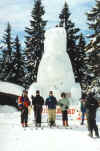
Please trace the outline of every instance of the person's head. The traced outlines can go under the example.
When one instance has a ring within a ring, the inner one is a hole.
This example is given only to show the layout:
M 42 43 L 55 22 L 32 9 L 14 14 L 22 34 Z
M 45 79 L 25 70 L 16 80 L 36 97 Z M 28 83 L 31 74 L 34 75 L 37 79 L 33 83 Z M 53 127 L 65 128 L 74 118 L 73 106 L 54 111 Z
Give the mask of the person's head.
M 82 93 L 82 97 L 80 98 L 85 99 L 86 99 L 87 96 L 86 93 Z
M 61 94 L 61 98 L 65 98 L 66 96 L 65 92 L 62 92 Z
M 53 91 L 49 91 L 49 96 L 53 96 Z
M 23 95 L 25 98 L 28 94 L 27 90 L 23 90 Z
M 92 97 L 96 94 L 94 92 L 90 92 L 89 95 L 89 97 Z
M 39 96 L 40 95 L 40 91 L 38 90 L 36 90 L 36 96 Z

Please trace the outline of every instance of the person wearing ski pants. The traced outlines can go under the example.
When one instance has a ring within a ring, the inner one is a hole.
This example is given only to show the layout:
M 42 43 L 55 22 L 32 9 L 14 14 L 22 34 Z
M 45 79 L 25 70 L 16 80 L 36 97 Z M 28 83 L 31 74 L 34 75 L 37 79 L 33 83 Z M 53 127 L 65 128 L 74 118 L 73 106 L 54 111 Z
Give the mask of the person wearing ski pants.
M 93 137 L 93 129 L 95 132 L 95 136 L 98 137 L 99 137 L 99 133 L 98 128 L 96 124 L 96 111 L 99 106 L 98 102 L 97 101 L 94 96 L 94 93 L 92 92 L 90 92 L 87 98 L 86 104 L 86 108 L 87 120 L 88 124 L 89 136 L 92 137 Z
M 53 96 L 53 91 L 50 91 L 49 93 L 49 97 L 46 99 L 45 104 L 48 108 L 48 120 L 50 127 L 53 126 L 57 125 L 55 124 L 56 116 L 56 108 L 57 102 L 56 97 Z
M 27 127 L 28 126 L 27 122 L 28 124 L 28 108 L 30 104 L 30 102 L 28 98 L 28 92 L 25 90 L 24 89 L 22 96 L 19 96 L 18 99 L 18 109 L 21 110 L 21 121 L 22 127 Z
M 82 126 L 84 124 L 84 120 L 86 112 L 86 107 L 85 106 L 86 100 L 84 96 L 82 99 L 81 97 L 81 104 L 80 109 L 82 114 L 81 119 L 82 119 L 81 124 Z
M 58 104 L 61 108 L 62 114 L 62 120 L 63 126 L 67 127 L 68 125 L 68 115 L 67 110 L 69 107 L 69 99 L 67 97 L 65 92 L 62 92 L 61 94 L 61 98 L 58 103 Z
M 32 103 L 34 110 L 35 124 L 36 127 L 41 127 L 41 121 L 42 109 L 43 111 L 42 106 L 44 105 L 44 101 L 43 97 L 40 96 L 40 92 L 38 89 L 36 92 L 36 96 L 34 97 L 32 97 Z

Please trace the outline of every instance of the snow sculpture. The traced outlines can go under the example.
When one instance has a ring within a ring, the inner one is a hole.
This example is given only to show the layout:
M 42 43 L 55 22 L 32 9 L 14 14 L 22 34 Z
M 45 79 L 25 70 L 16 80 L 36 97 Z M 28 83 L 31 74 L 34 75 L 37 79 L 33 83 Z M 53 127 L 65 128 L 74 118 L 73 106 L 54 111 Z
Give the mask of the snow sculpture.
M 38 73 L 37 79 L 37 83 L 31 85 L 29 89 L 29 96 L 30 98 L 32 94 L 34 95 L 36 89 L 38 89 L 41 91 L 41 95 L 42 95 L 47 98 L 49 90 L 53 90 L 56 97 L 59 98 L 61 93 L 61 92 L 65 91 L 66 92 L 71 92 L 71 89 L 74 84 L 75 86 L 75 82 L 74 77 L 70 60 L 68 55 L 66 52 L 66 33 L 64 28 L 60 27 L 55 27 L 55 28 L 48 30 L 45 35 L 44 52 L 44 54 L 40 63 Z
M 79 83 L 76 83 L 72 86 L 71 91 L 71 96 L 73 105 L 79 105 L 80 108 L 79 101 L 81 97 L 81 88 Z

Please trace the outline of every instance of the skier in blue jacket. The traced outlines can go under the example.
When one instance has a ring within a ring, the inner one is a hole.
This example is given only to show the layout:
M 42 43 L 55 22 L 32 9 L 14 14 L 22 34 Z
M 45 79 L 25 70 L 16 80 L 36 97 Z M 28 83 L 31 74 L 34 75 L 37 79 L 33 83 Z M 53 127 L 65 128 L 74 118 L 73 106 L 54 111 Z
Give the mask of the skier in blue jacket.
M 46 100 L 45 104 L 48 108 L 48 118 L 50 127 L 53 126 L 55 126 L 56 114 L 56 108 L 57 102 L 56 97 L 53 96 L 53 91 L 50 91 L 49 94 L 49 96 Z

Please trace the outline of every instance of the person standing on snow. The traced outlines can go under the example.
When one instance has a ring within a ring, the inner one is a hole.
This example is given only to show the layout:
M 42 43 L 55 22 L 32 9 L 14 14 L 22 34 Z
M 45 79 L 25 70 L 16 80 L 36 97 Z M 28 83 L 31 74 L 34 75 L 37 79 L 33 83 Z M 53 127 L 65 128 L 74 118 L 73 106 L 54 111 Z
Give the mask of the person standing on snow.
M 69 107 L 69 100 L 66 95 L 67 94 L 63 92 L 62 94 L 61 92 L 61 98 L 58 103 L 58 104 L 61 108 L 62 114 L 62 120 L 63 126 L 67 127 L 68 125 L 68 115 L 67 110 Z
M 84 96 L 81 98 L 81 106 L 80 107 L 82 115 L 81 118 L 82 118 L 81 125 L 85 124 L 84 123 L 84 120 L 86 112 L 86 105 L 85 107 L 86 100 Z
M 24 89 L 22 96 L 19 96 L 18 99 L 18 109 L 21 110 L 21 121 L 22 127 L 27 127 L 28 126 L 27 122 L 28 124 L 28 108 L 30 104 L 30 102 L 28 98 L 28 92 L 25 90 Z
M 41 127 L 41 122 L 42 108 L 43 104 L 44 106 L 44 101 L 43 97 L 40 96 L 40 92 L 38 89 L 36 92 L 36 96 L 32 97 L 32 105 L 34 106 L 34 110 L 35 124 L 36 127 Z
M 57 125 L 55 124 L 56 116 L 56 108 L 57 102 L 56 97 L 53 96 L 53 91 L 50 91 L 49 94 L 49 96 L 46 100 L 45 104 L 48 108 L 48 119 L 50 127 L 53 126 Z
M 87 120 L 88 124 L 89 136 L 92 137 L 93 137 L 93 129 L 95 132 L 96 137 L 99 137 L 98 126 L 97 128 L 96 121 L 96 111 L 99 106 L 97 101 L 94 97 L 94 93 L 91 92 L 91 94 L 90 92 L 87 98 L 86 105 Z

